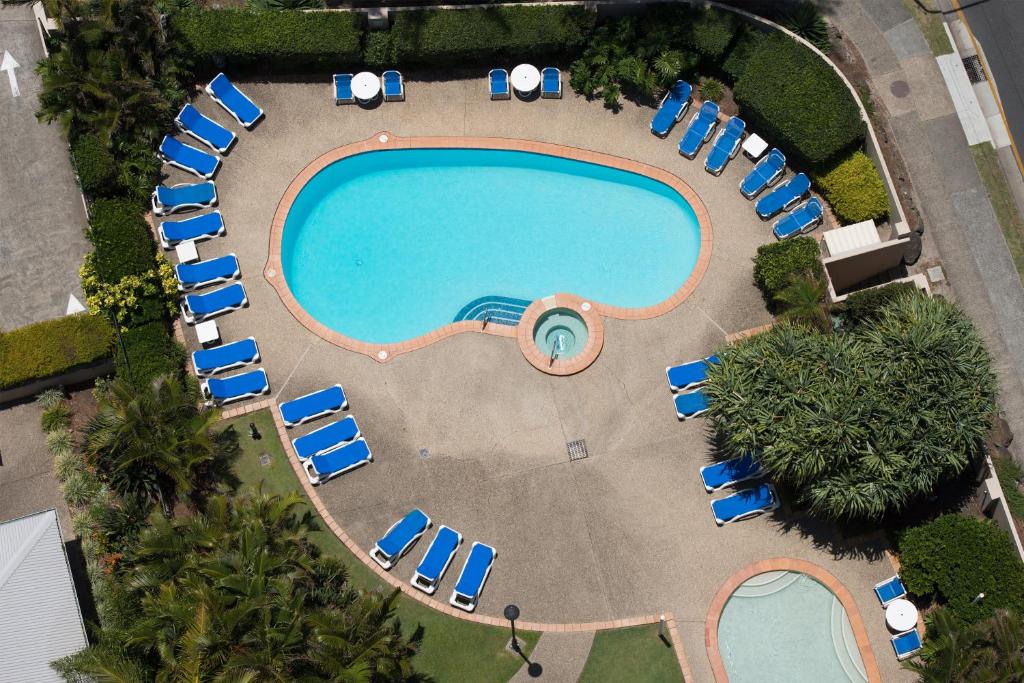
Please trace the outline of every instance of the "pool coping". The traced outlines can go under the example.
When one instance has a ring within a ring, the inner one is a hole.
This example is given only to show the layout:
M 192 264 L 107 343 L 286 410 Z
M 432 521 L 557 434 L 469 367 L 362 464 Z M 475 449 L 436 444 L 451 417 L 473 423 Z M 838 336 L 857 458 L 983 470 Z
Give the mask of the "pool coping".
M 825 569 L 811 562 L 794 558 L 773 558 L 753 563 L 739 570 L 727 579 L 712 599 L 705 622 L 705 639 L 706 651 L 716 683 L 728 683 L 729 679 L 719 650 L 718 629 L 720 618 L 726 604 L 735 590 L 749 578 L 769 571 L 791 571 L 807 574 L 824 585 L 838 598 L 846 611 L 865 669 L 869 683 L 882 683 L 881 675 L 872 650 L 865 625 L 851 593 L 837 578 Z
M 531 152 L 610 167 L 646 176 L 669 186 L 683 197 L 694 211 L 698 222 L 701 242 L 696 264 L 687 279 L 676 292 L 660 303 L 643 308 L 623 308 L 596 302 L 591 302 L 592 310 L 604 317 L 632 320 L 650 319 L 664 314 L 679 306 L 698 286 L 710 263 L 713 241 L 709 214 L 698 194 L 680 178 L 662 169 L 629 159 L 574 147 L 522 139 L 470 136 L 426 136 L 398 137 L 387 131 L 381 131 L 364 140 L 335 148 L 311 161 L 292 180 L 278 204 L 271 226 L 268 248 L 268 258 L 263 271 L 264 278 L 274 288 L 285 307 L 298 322 L 319 337 L 339 347 L 366 355 L 381 363 L 387 362 L 399 355 L 423 348 L 448 337 L 465 332 L 477 332 L 506 337 L 518 337 L 517 327 L 468 320 L 449 323 L 423 335 L 397 343 L 371 344 L 338 333 L 317 320 L 302 307 L 292 293 L 283 274 L 281 247 L 284 226 L 289 210 L 303 187 L 319 172 L 336 161 L 367 152 L 388 149 L 433 148 L 486 149 Z M 591 363 L 587 363 L 572 372 L 557 372 L 551 374 L 574 374 Z M 569 294 L 558 294 L 563 297 L 580 298 Z M 540 371 L 549 371 L 531 361 Z

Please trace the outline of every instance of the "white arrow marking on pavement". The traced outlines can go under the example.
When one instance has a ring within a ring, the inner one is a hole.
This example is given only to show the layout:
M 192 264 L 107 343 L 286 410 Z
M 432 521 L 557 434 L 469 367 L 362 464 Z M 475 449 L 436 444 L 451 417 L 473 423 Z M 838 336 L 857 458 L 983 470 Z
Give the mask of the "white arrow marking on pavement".
M 20 67 L 19 63 L 11 56 L 9 52 L 5 50 L 3 55 L 2 62 L 0 62 L 0 71 L 7 71 L 10 86 L 13 98 L 20 96 L 20 89 L 18 85 L 16 75 L 14 70 Z

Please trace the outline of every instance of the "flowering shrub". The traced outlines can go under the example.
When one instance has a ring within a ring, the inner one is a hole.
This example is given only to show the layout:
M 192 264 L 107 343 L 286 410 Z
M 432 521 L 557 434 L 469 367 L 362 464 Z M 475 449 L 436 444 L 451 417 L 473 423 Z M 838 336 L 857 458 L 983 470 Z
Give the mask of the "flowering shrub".
M 106 283 L 99 278 L 96 271 L 94 252 L 86 255 L 80 271 L 82 286 L 86 295 L 88 307 L 92 310 L 112 313 L 119 320 L 125 320 L 140 312 L 145 301 L 154 298 L 162 300 L 169 315 L 174 315 L 176 311 L 176 301 L 178 296 L 176 280 L 173 268 L 162 254 L 156 255 L 154 268 L 137 275 L 127 275 L 115 283 Z

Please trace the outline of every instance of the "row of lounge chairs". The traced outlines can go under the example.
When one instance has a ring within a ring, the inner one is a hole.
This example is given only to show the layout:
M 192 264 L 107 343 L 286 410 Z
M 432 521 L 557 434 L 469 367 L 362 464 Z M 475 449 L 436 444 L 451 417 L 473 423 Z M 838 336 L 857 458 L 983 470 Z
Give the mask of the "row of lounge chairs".
M 511 99 L 511 85 L 508 71 L 503 68 L 495 68 L 488 73 L 488 86 L 491 100 Z M 555 67 L 546 67 L 541 70 L 540 89 L 540 97 L 545 98 L 551 98 L 558 99 L 562 97 L 562 83 L 560 70 Z
M 349 415 L 292 440 L 292 446 L 311 484 L 318 485 L 332 478 L 373 461 L 373 455 L 353 416 Z M 348 407 L 348 401 L 341 384 L 336 384 L 279 404 L 278 409 L 287 428 L 292 428 L 344 410 Z
M 381 77 L 381 90 L 384 101 L 405 101 L 404 80 L 400 72 L 396 70 L 384 71 Z M 336 105 L 357 103 L 352 87 L 353 74 L 349 73 L 333 75 L 334 97 Z
M 680 420 L 684 420 L 696 417 L 706 412 L 709 406 L 706 395 L 699 389 L 707 379 L 707 372 L 710 365 L 719 363 L 717 356 L 713 355 L 706 358 L 675 366 L 666 367 L 666 374 L 671 391 L 677 394 L 673 397 L 677 416 Z
M 401 519 L 394 523 L 375 544 L 369 553 L 371 558 L 386 571 L 392 569 L 399 559 L 407 553 L 432 525 L 430 518 L 418 508 L 414 508 Z M 462 534 L 447 526 L 441 525 L 419 563 L 410 581 L 413 586 L 429 595 L 433 595 L 463 541 Z M 481 542 L 474 542 L 457 580 L 449 601 L 451 605 L 468 612 L 474 611 L 497 554 L 494 548 Z

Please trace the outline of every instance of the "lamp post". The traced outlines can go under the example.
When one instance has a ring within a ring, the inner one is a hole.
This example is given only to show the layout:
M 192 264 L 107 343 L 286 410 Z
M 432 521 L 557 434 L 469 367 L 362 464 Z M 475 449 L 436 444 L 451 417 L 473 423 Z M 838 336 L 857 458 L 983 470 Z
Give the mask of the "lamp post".
M 133 375 L 130 364 L 128 355 L 123 340 L 121 333 L 121 329 L 117 315 L 115 310 L 109 310 L 108 314 L 113 323 L 115 333 L 121 352 L 123 356 L 128 376 L 130 380 L 133 380 Z
M 515 604 L 509 604 L 504 609 L 503 613 L 506 619 L 510 620 L 512 635 L 511 646 L 512 650 L 518 653 L 521 652 L 515 633 L 515 620 L 520 616 L 520 610 Z

